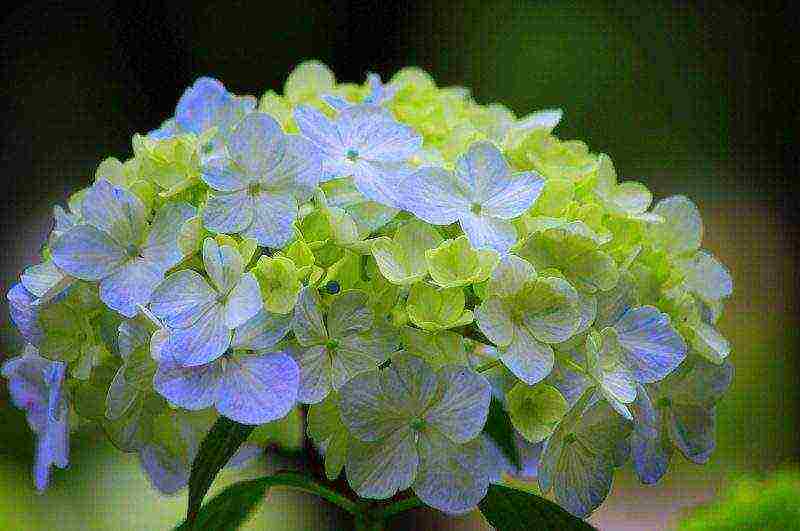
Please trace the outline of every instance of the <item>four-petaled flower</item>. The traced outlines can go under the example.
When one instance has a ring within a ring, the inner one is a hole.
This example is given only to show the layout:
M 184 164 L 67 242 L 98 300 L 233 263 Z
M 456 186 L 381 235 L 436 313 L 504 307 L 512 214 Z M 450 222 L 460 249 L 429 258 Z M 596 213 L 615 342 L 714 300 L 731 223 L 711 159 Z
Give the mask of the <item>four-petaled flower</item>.
M 54 242 L 51 250 L 54 264 L 71 276 L 88 281 L 100 281 L 100 298 L 109 307 L 127 317 L 133 317 L 138 313 L 140 305 L 146 305 L 155 287 L 163 278 L 166 271 L 179 263 L 183 256 L 177 244 L 177 236 L 182 224 L 195 214 L 195 208 L 185 203 L 171 203 L 158 210 L 151 224 L 147 220 L 147 210 L 143 203 L 130 191 L 115 186 L 101 179 L 87 192 L 81 206 L 82 223 L 68 230 Z
M 531 207 L 543 190 L 544 180 L 533 171 L 513 173 L 499 149 L 489 142 L 476 142 L 470 146 L 468 152 L 458 158 L 454 172 L 431 166 L 422 167 L 401 183 L 404 207 L 425 221 L 437 225 L 447 225 L 458 221 L 474 248 L 491 248 L 504 255 L 517 241 L 517 232 L 510 220 L 519 217 Z
M 161 352 L 162 359 L 171 359 L 183 366 L 194 366 L 203 365 L 215 360 L 224 354 L 230 346 L 234 329 L 243 324 L 261 310 L 262 304 L 258 283 L 252 273 L 244 273 L 243 259 L 236 249 L 227 245 L 220 246 L 213 238 L 206 238 L 203 247 L 203 262 L 211 283 L 194 270 L 181 270 L 170 275 L 157 287 L 152 296 L 151 309 L 169 331 L 169 336 Z
M 399 180 L 407 173 L 405 163 L 422 148 L 422 137 L 411 128 L 397 122 L 383 109 L 374 105 L 359 105 L 343 109 L 333 121 L 317 110 L 300 104 L 294 111 L 294 117 L 302 134 L 314 144 L 321 154 L 323 166 L 323 181 L 341 177 L 351 177 L 357 189 L 369 199 L 391 207 L 402 208 L 399 186 Z
M 321 163 L 311 143 L 298 135 L 286 135 L 274 119 L 263 113 L 252 113 L 245 118 L 233 133 L 228 144 L 229 157 L 211 158 L 202 168 L 202 178 L 215 192 L 202 211 L 203 224 L 212 232 L 234 234 L 254 238 L 261 246 L 282 247 L 294 237 L 293 224 L 298 214 L 298 202 L 309 198 L 317 184 L 321 170 Z
M 488 487 L 490 471 L 479 435 L 486 421 L 492 389 L 484 377 L 461 365 L 446 365 L 436 372 L 425 362 L 413 355 L 402 352 L 393 356 L 388 367 L 356 376 L 340 389 L 340 406 L 343 420 L 352 437 L 346 464 L 348 482 L 361 497 L 378 499 L 389 498 L 397 492 L 410 487 L 426 504 L 451 514 L 464 513 L 473 508 L 485 495 Z
M 185 367 L 166 359 L 159 366 L 153 382 L 156 390 L 170 402 L 188 410 L 201 410 L 214 405 L 219 413 L 240 423 L 258 425 L 284 417 L 296 403 L 299 381 L 299 369 L 294 359 L 285 353 L 272 351 L 274 347 L 290 330 L 292 319 L 288 316 L 267 313 L 262 311 L 236 329 L 230 346 L 231 352 L 206 365 Z
M 317 403 L 324 399 L 332 389 L 336 390 L 356 374 L 376 368 L 388 359 L 399 346 L 398 332 L 386 324 L 377 322 L 373 312 L 367 305 L 369 298 L 365 292 L 354 290 L 343 291 L 334 299 L 327 311 L 327 320 L 323 318 L 320 298 L 312 286 L 301 290 L 295 309 L 292 328 L 300 348 L 295 349 L 295 356 L 301 370 L 299 401 L 306 403 Z

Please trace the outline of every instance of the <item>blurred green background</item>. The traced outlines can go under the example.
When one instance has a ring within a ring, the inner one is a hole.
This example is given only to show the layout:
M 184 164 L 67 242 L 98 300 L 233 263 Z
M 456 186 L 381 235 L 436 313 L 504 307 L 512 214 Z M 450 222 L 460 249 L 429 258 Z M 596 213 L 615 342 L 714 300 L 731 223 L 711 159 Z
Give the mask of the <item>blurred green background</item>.
M 5 14 L 0 27 L 0 101 L 4 126 L 0 131 L 0 171 L 3 176 L 1 283 L 5 293 L 25 265 L 33 262 L 50 225 L 50 206 L 89 181 L 99 160 L 107 156 L 128 157 L 131 134 L 152 129 L 171 113 L 182 90 L 201 74 L 215 75 L 235 92 L 260 94 L 267 89 L 280 90 L 285 75 L 303 58 L 318 58 L 328 63 L 342 80 L 361 81 L 367 69 L 387 77 L 406 64 L 427 68 L 441 84 L 470 86 L 479 102 L 501 101 L 520 114 L 547 107 L 563 107 L 566 116 L 556 132 L 563 138 L 579 138 L 612 157 L 622 178 L 644 181 L 658 198 L 684 193 L 698 202 L 706 224 L 705 246 L 731 268 L 736 287 L 720 326 L 732 343 L 736 375 L 732 389 L 718 408 L 718 450 L 707 467 L 697 467 L 678 458 L 661 484 L 641 487 L 627 468 L 619 474 L 610 499 L 590 520 L 601 529 L 669 529 L 692 507 L 715 500 L 741 477 L 762 478 L 795 462 L 798 454 L 798 349 L 796 148 L 797 90 L 790 78 L 797 65 L 796 15 L 782 8 L 752 7 L 749 2 L 429 2 L 380 4 L 303 2 L 278 7 L 259 2 L 199 1 L 172 5 L 131 2 L 29 2 Z M 70 469 L 55 472 L 50 491 L 36 495 L 30 477 L 33 443 L 22 414 L 9 406 L 4 388 L 0 386 L 0 529 L 165 529 L 180 519 L 186 495 L 164 499 L 149 487 L 134 458 L 114 451 L 90 428 L 73 435 Z M 255 529 L 340 529 L 349 525 L 336 510 L 307 496 L 275 492 L 250 528 Z M 393 529 L 485 529 L 479 515 L 449 520 L 419 510 L 394 524 Z M 19 345 L 3 307 L 1 356 L 14 355 Z M 293 464 L 274 457 L 269 462 L 224 476 L 224 482 Z

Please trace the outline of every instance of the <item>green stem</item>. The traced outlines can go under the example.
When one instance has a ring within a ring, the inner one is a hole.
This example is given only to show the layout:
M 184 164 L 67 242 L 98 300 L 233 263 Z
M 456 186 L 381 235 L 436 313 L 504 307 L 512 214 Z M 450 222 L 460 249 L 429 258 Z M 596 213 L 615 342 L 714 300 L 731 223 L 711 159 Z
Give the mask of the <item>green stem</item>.
M 379 510 L 373 512 L 373 515 L 380 520 L 385 521 L 395 516 L 411 509 L 423 506 L 423 503 L 416 495 L 396 502 L 390 505 L 384 507 Z
M 344 495 L 328 487 L 321 484 L 308 476 L 298 473 L 286 471 L 277 473 L 264 479 L 271 486 L 283 486 L 291 488 L 316 495 L 338 506 L 351 514 L 358 516 L 362 514 L 362 509 L 357 503 Z
M 500 365 L 502 360 L 496 359 L 480 365 L 475 369 L 476 372 L 481 373 L 489 370 Z

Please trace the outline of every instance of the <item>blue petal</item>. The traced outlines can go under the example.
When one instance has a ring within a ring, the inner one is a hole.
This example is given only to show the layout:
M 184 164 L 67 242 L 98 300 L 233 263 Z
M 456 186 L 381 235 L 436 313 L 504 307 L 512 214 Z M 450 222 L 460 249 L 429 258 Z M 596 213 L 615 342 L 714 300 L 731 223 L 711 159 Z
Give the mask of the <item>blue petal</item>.
M 205 365 L 192 367 L 183 367 L 175 363 L 165 362 L 160 365 L 154 377 L 153 383 L 154 389 L 171 403 L 188 410 L 201 410 L 213 406 L 222 373 L 221 363 L 216 362 Z
M 176 123 L 182 131 L 193 133 L 197 135 L 216 125 L 217 114 L 228 98 L 228 93 L 223 84 L 217 80 L 205 77 L 201 77 L 190 87 L 182 95 L 177 105 L 175 116 Z
M 176 122 L 171 118 L 166 120 L 157 128 L 147 133 L 147 138 L 154 140 L 163 140 L 168 139 L 178 134 Z
M 471 145 L 468 151 L 457 159 L 455 167 L 457 177 L 471 192 L 472 199 L 482 205 L 492 199 L 496 193 L 501 193 L 506 187 L 503 182 L 508 178 L 510 171 L 508 164 L 500 151 L 491 142 L 476 142 Z
M 221 193 L 210 197 L 202 213 L 203 226 L 210 231 L 216 233 L 235 234 L 240 233 L 246 229 L 252 224 L 254 215 L 254 199 L 244 191 L 230 193 Z
M 245 190 L 249 184 L 257 179 L 258 175 L 250 175 L 242 173 L 235 167 L 227 157 L 215 157 L 205 162 L 202 167 L 201 172 L 201 177 L 203 181 L 216 191 L 231 192 Z
M 168 328 L 184 328 L 193 325 L 209 308 L 215 304 L 217 294 L 200 274 L 192 270 L 181 270 L 166 277 L 156 288 L 151 296 L 150 307 L 152 311 Z
M 178 264 L 183 257 L 183 253 L 179 249 L 177 241 L 179 232 L 183 223 L 195 215 L 197 209 L 186 203 L 181 202 L 177 203 L 171 203 L 165 206 L 157 212 L 146 239 L 141 248 L 141 254 L 147 262 L 160 269 L 162 273 Z
M 61 269 L 72 276 L 85 280 L 92 281 L 100 280 L 108 276 L 124 264 L 129 258 L 125 248 L 110 238 L 103 232 L 89 225 L 81 225 L 70 230 L 61 236 L 53 245 L 51 250 L 54 263 Z
M 687 347 L 682 338 L 674 329 L 671 324 L 668 316 L 652 306 L 644 306 L 628 310 L 614 327 L 618 331 L 620 345 L 625 349 L 634 376 L 640 383 L 651 383 L 662 379 L 674 370 L 683 361 L 686 356 Z
M 343 110 L 339 115 L 336 124 L 345 146 L 358 152 L 359 157 L 371 162 L 397 163 L 406 161 L 421 149 L 423 140 L 421 136 L 410 127 L 399 123 L 390 118 L 381 108 L 369 105 L 359 105 Z
M 197 366 L 212 362 L 224 354 L 230 345 L 232 331 L 225 325 L 222 315 L 221 308 L 216 305 L 204 313 L 191 327 L 171 331 L 168 339 L 162 350 L 162 356 L 167 359 L 172 359 L 184 366 Z
M 669 435 L 674 444 L 684 455 L 688 459 L 697 464 L 703 464 L 707 462 L 715 449 L 716 415 L 714 407 L 708 407 L 674 403 L 669 407 L 668 422 Z
M 488 381 L 481 375 L 471 371 L 467 367 L 452 365 L 441 368 L 437 374 L 441 396 L 427 412 L 425 418 L 429 423 L 455 443 L 465 443 L 475 438 L 484 427 L 488 414 L 491 395 L 491 387 Z
M 216 407 L 220 414 L 243 424 L 263 424 L 284 417 L 296 404 L 299 381 L 299 369 L 295 361 L 289 356 L 283 353 L 268 353 L 263 355 L 240 357 L 229 360 L 216 393 Z
M 325 94 L 320 97 L 325 102 L 336 111 L 341 111 L 352 106 L 353 104 L 346 100 L 347 99 L 335 95 Z
M 176 456 L 166 449 L 158 445 L 150 443 L 139 451 L 139 460 L 151 483 L 161 493 L 167 495 L 175 494 L 188 484 L 190 471 L 187 463 L 180 456 Z
M 42 331 L 38 324 L 38 307 L 34 305 L 36 299 L 26 290 L 22 284 L 16 284 L 7 292 L 7 298 L 9 306 L 9 312 L 11 320 L 25 339 L 34 345 L 38 344 L 42 337 Z
M 101 282 L 99 292 L 100 299 L 110 308 L 129 318 L 135 317 L 139 311 L 139 305 L 146 305 L 156 287 L 163 277 L 163 272 L 142 259 L 135 259 L 125 264 Z
M 511 222 L 483 215 L 476 215 L 470 212 L 463 214 L 460 220 L 460 224 L 470 243 L 475 249 L 492 249 L 496 251 L 501 255 L 507 254 L 512 246 L 517 242 L 518 236 L 516 230 Z
M 279 192 L 271 193 L 263 192 L 257 196 L 254 202 L 254 216 L 253 223 L 243 231 L 242 235 L 256 239 L 260 245 L 273 248 L 280 248 L 286 245 L 295 235 L 294 222 L 297 217 L 298 208 L 296 198 L 289 192 Z
M 701 358 L 697 357 L 693 361 L 694 365 L 688 373 L 675 382 L 675 386 L 672 395 L 673 399 L 681 403 L 710 407 L 716 404 L 732 383 L 734 372 L 734 366 L 727 360 L 718 365 L 708 362 Z
M 104 232 L 120 246 L 137 245 L 141 242 L 146 225 L 146 209 L 142 202 L 132 193 L 124 188 L 118 187 L 105 180 L 99 180 L 87 191 L 81 204 L 81 211 L 84 222 Z
M 286 146 L 285 155 L 266 177 L 261 182 L 265 184 L 271 189 L 293 190 L 299 200 L 310 198 L 319 183 L 322 172 L 322 159 L 318 151 L 310 141 L 298 135 L 287 135 L 286 140 Z
M 270 116 L 264 113 L 256 112 L 245 117 L 233 133 L 228 144 L 228 149 L 231 156 L 242 169 L 248 174 L 262 176 L 273 170 L 283 157 L 286 149 L 286 137 L 283 133 L 279 124 Z
M 48 486 L 51 465 L 64 469 L 68 466 L 69 444 L 69 436 L 68 413 L 66 405 L 62 403 L 59 420 L 49 422 L 44 431 L 38 434 L 34 467 L 34 483 L 37 490 L 42 491 Z
M 244 268 L 243 259 L 240 253 L 233 247 L 229 245 L 219 245 L 214 238 L 206 238 L 203 244 L 203 260 L 207 274 L 211 280 L 212 284 L 221 295 L 228 295 L 239 282 L 241 278 Z
M 529 209 L 540 195 L 544 186 L 544 179 L 534 172 L 521 172 L 507 174 L 502 180 L 490 183 L 489 191 L 491 195 L 482 204 L 482 209 L 488 215 L 507 220 L 519 217 Z
M 294 110 L 293 115 L 296 123 L 302 135 L 308 139 L 327 157 L 339 157 L 344 156 L 345 150 L 342 138 L 335 124 L 319 111 L 309 106 L 303 105 L 298 105 Z
M 437 167 L 422 167 L 403 181 L 401 187 L 404 191 L 403 205 L 418 217 L 427 222 L 438 225 L 446 225 L 454 222 L 469 211 L 472 201 L 467 191 L 452 173 Z
M 228 328 L 233 329 L 243 324 L 249 319 L 255 316 L 262 308 L 262 302 L 260 289 L 257 281 L 251 272 L 244 275 L 230 293 L 223 305 L 222 314 L 225 323 Z

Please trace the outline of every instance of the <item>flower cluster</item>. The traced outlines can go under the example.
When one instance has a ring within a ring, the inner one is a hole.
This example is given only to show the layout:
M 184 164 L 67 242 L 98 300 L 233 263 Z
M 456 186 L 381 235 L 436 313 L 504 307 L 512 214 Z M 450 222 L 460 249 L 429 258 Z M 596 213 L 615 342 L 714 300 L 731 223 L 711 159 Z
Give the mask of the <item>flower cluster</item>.
M 28 268 L 8 294 L 12 319 L 27 342 L 24 354 L 2 365 L 15 405 L 26 410 L 37 441 L 35 484 L 45 487 L 51 465 L 67 466 L 70 425 L 88 420 L 100 425 L 120 450 L 137 453 L 156 488 L 171 493 L 184 486 L 201 436 L 219 414 L 242 424 L 270 425 L 301 407 L 308 409 L 308 435 L 322 456 L 330 480 L 344 472 L 352 489 L 363 498 L 384 499 L 410 488 L 424 503 L 452 515 L 469 511 L 483 499 L 490 483 L 537 476 L 541 490 L 575 515 L 586 516 L 607 498 L 615 470 L 630 461 L 644 484 L 659 481 L 676 449 L 693 462 L 704 463 L 714 450 L 715 405 L 732 380 L 728 343 L 715 326 L 733 286 L 727 268 L 701 247 L 702 223 L 696 205 L 681 195 L 655 203 L 644 184 L 618 179 L 610 157 L 553 135 L 562 111 L 549 109 L 518 118 L 502 104 L 480 105 L 462 87 L 438 87 L 426 73 L 414 68 L 401 70 L 386 84 L 371 74 L 364 85 L 339 83 L 323 64 L 306 61 L 291 73 L 281 94 L 269 91 L 259 99 L 231 94 L 219 81 L 202 77 L 180 97 L 174 117 L 146 135 L 134 135 L 132 159 L 102 161 L 91 186 L 69 197 L 67 208 L 55 207 L 56 222 L 38 264 Z M 501 411 L 515 430 L 510 446 L 486 425 L 491 411 Z M 254 439 L 233 458 L 234 465 L 258 453 Z

